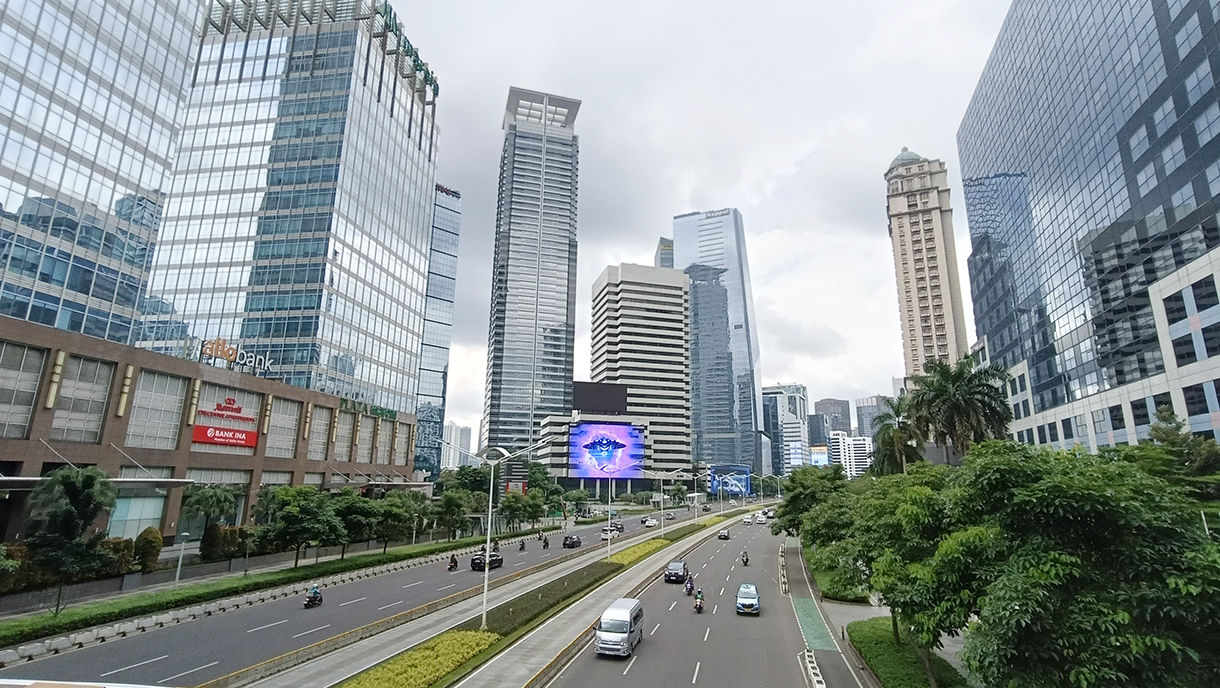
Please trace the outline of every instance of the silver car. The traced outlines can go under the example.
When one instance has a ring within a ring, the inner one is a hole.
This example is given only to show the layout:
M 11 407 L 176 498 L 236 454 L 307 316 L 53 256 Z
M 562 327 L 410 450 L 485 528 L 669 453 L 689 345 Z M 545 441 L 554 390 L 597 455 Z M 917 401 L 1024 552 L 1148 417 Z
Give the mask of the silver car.
M 742 583 L 739 587 L 736 597 L 736 614 L 760 614 L 760 602 L 758 590 L 756 585 L 749 583 Z

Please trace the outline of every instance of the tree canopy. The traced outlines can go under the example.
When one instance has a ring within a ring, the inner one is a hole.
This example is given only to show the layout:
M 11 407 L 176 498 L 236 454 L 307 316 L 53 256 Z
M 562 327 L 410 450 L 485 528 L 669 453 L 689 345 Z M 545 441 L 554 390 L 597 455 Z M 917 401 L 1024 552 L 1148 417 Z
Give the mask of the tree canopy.
M 976 369 L 974 359 L 967 356 L 952 364 L 936 359 L 925 362 L 925 374 L 913 376 L 912 390 L 909 394 L 915 425 L 921 436 L 930 438 L 942 447 L 951 446 L 956 453 L 964 454 L 972 444 L 991 438 L 1003 438 L 1013 417 L 1004 388 L 1010 377 L 1006 370 L 995 364 Z

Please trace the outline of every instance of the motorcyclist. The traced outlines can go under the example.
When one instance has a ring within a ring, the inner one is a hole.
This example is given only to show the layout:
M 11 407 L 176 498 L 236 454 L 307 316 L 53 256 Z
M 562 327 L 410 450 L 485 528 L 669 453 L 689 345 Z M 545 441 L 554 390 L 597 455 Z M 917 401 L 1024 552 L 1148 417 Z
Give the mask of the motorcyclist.
M 543 546 L 542 544 L 543 549 L 548 549 L 549 547 L 549 538 L 544 536 L 543 541 Z
M 520 541 L 519 547 L 519 551 L 524 552 L 526 549 L 526 547 L 524 539 Z
M 744 565 L 748 565 L 748 562 L 749 558 L 747 552 L 743 549 L 742 553 L 741 554 L 741 560 L 743 564 Z
M 493 541 L 493 545 L 492 550 L 494 552 L 499 552 L 500 548 L 499 541 L 498 539 Z
M 684 588 L 685 592 L 689 596 L 693 589 L 693 581 L 688 577 L 685 582 Z
M 320 590 L 318 585 L 316 582 L 311 584 L 311 586 L 307 594 L 307 598 L 311 599 L 315 599 L 321 596 Z
M 696 590 L 695 595 L 695 601 L 704 601 L 704 594 L 701 587 Z
M 458 565 L 458 561 L 455 553 L 450 555 L 452 556 L 449 559 L 449 569 L 456 569 Z

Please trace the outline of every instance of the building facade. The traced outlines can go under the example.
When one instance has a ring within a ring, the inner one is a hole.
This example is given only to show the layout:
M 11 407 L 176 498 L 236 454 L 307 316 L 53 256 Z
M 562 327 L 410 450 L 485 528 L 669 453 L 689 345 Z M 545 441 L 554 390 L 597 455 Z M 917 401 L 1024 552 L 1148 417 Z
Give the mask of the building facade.
M 883 396 L 871 396 L 855 400 L 854 404 L 856 415 L 855 435 L 871 438 L 875 435 L 874 419 L 884 411 Z
M 502 447 L 510 451 L 523 449 L 538 440 L 542 419 L 552 414 L 567 414 L 571 411 L 575 323 L 579 139 L 573 128 L 581 101 L 513 87 L 510 91 L 504 118 L 505 135 L 500 167 L 484 411 L 479 445 Z
M 169 542 L 183 530 L 199 536 L 203 524 L 180 516 L 183 484 L 227 485 L 239 496 L 234 512 L 220 516 L 229 525 L 252 522 L 251 506 L 262 485 L 421 487 L 411 481 L 415 417 L 263 378 L 27 322 L 7 321 L 0 340 L 0 398 L 13 400 L 0 406 L 0 487 L 10 494 L 0 505 L 6 540 L 25 537 L 27 496 L 41 476 L 65 465 L 94 466 L 116 481 L 118 500 L 109 513 L 109 536 L 133 538 L 148 525 L 160 528 Z
M 591 344 L 591 374 L 593 382 L 625 385 L 627 389 L 627 414 L 646 420 L 652 453 L 645 455 L 645 470 L 661 471 L 691 469 L 692 463 L 691 420 L 690 280 L 683 272 L 673 269 L 629 264 L 606 267 L 593 286 Z
M 420 368 L 420 379 L 417 409 L 418 425 L 416 436 L 415 469 L 421 472 L 420 479 L 436 479 L 442 467 L 442 440 L 444 432 L 449 356 L 453 318 L 461 217 L 461 193 L 438 184 L 435 189 L 428 269 Z
M 468 465 L 470 461 L 472 434 L 471 428 L 458 425 L 452 422 L 444 424 L 443 438 L 444 444 L 441 449 L 441 470 L 455 469 L 463 465 Z
M 694 264 L 684 270 L 691 282 L 691 345 L 692 413 L 692 450 L 694 462 L 701 464 L 719 464 L 731 462 L 736 454 L 738 442 L 733 356 L 730 340 L 728 293 L 723 281 L 726 269 Z
M 969 263 L 978 338 L 987 342 L 990 358 L 1010 369 L 1014 437 L 1028 443 L 1095 448 L 1145 439 L 1156 407 L 1168 404 L 1196 433 L 1214 437 L 1220 409 L 1215 382 L 1220 376 L 1220 309 L 1215 285 L 1220 268 L 1216 194 L 1220 192 L 1220 114 L 1214 75 L 1220 67 L 1217 7 L 1201 0 L 1085 2 L 1056 5 L 1018 0 L 1012 6 L 957 134 L 973 250 Z M 1090 92 L 1090 107 L 1073 106 L 1068 95 Z M 1123 46 L 1122 50 L 1096 50 L 1096 46 Z
M 850 401 L 830 398 L 825 398 L 814 403 L 814 412 L 826 417 L 830 431 L 842 432 L 850 434 L 852 429 L 851 416 L 851 406 Z
M 46 0 L 5 4 L 0 13 L 0 199 L 0 315 L 125 344 L 130 343 L 139 323 L 186 101 L 186 86 L 195 58 L 193 30 L 199 25 L 203 2 Z
M 717 277 L 724 289 L 732 373 L 728 380 L 733 386 L 732 416 L 736 439 L 735 453 L 724 462 L 750 465 L 755 472 L 761 474 L 770 461 L 762 452 L 763 423 L 758 338 L 743 220 L 738 209 L 728 208 L 707 212 L 695 212 L 677 216 L 673 220 L 673 267 L 684 270 L 698 265 L 723 270 Z M 704 399 L 696 395 L 693 403 L 701 417 L 695 425 L 696 445 L 705 445 L 702 435 L 708 432 L 722 433 L 726 426 L 714 426 L 703 414 Z M 723 366 L 723 354 L 702 348 L 697 366 Z M 727 444 L 717 442 L 715 457 L 698 457 L 701 462 L 720 463 Z M 712 313 L 708 319 L 718 320 L 721 315 L 719 298 L 707 300 Z M 694 306 L 693 319 L 703 321 L 704 300 L 700 299 Z M 702 371 L 695 369 L 694 376 L 707 379 Z M 720 399 L 715 399 L 709 403 L 720 404 Z
M 765 387 L 763 391 L 764 399 L 771 397 L 776 399 L 776 403 L 781 434 L 780 439 L 772 438 L 773 445 L 777 440 L 782 446 L 781 451 L 785 466 L 781 474 L 786 476 L 793 468 L 810 465 L 810 442 L 808 426 L 808 394 L 804 385 L 794 384 L 785 384 Z
M 764 392 L 763 401 L 763 415 L 764 431 L 768 437 L 769 453 L 771 464 L 771 474 L 780 476 L 785 475 L 783 429 L 780 419 L 779 407 L 780 403 L 780 395 L 769 395 Z
M 955 246 L 947 169 L 942 161 L 924 158 L 904 147 L 885 173 L 888 196 L 887 205 L 897 284 L 906 376 L 922 374 L 926 360 L 956 361 L 967 353 L 967 337 Z
M 247 5 L 213 1 L 202 27 L 200 59 L 189 79 L 189 102 L 150 286 L 156 306 L 145 318 L 141 347 L 233 366 L 209 354 L 208 343 L 257 355 L 260 366 L 244 368 L 294 385 L 401 412 L 414 413 L 418 398 L 435 186 L 437 82 L 403 34 L 391 7 L 366 0 L 338 3 L 324 12 L 307 0 Z M 247 13 L 253 10 L 269 17 L 255 22 Z
M 817 445 L 824 446 L 828 446 L 830 429 L 829 420 L 825 414 L 815 413 L 808 416 L 807 423 L 809 430 L 809 442 L 811 446 Z
M 831 431 L 829 450 L 829 460 L 831 464 L 841 464 L 848 479 L 854 479 L 863 475 L 872 465 L 873 442 L 870 437 L 852 436 L 840 431 Z
M 662 237 L 659 240 L 654 256 L 654 265 L 657 267 L 670 268 L 674 268 L 673 245 L 672 239 Z

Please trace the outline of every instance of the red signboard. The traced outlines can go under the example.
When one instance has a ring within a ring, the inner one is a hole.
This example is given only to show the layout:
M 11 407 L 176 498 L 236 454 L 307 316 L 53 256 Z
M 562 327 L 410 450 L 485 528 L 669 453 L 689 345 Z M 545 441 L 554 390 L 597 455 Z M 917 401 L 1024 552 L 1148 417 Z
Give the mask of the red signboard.
M 192 441 L 198 443 L 216 444 L 233 446 L 256 447 L 259 434 L 255 431 L 198 425 L 194 425 Z

